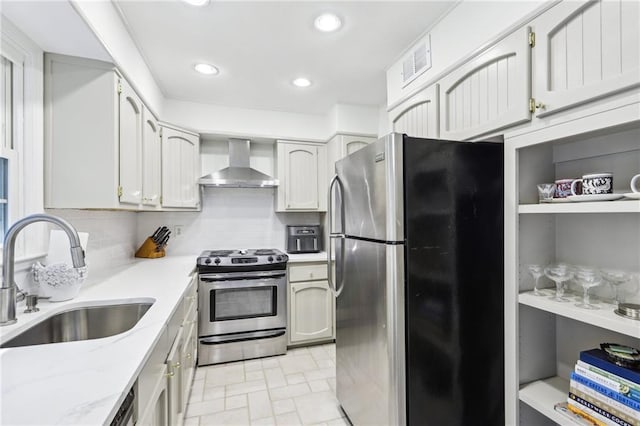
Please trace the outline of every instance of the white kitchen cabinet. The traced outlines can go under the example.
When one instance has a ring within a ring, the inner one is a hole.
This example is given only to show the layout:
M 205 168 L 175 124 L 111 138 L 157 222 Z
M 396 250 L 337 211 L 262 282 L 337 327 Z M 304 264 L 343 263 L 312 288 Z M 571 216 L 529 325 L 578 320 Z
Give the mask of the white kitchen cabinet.
M 615 0 L 582 2 L 564 1 L 548 10 L 532 23 L 535 31 L 535 46 L 533 50 L 535 67 L 533 95 L 537 104 L 536 117 L 543 117 L 636 87 L 640 87 L 640 33 L 637 26 L 640 21 L 640 3 L 636 1 Z
M 173 342 L 172 347 L 166 359 L 168 386 L 168 420 L 170 425 L 180 425 L 184 416 L 184 408 L 187 404 L 183 404 L 183 373 L 182 356 L 184 341 L 183 328 L 181 327 Z
M 438 102 L 439 88 L 438 83 L 427 88 L 422 90 L 393 109 L 389 114 L 392 130 L 399 133 L 405 133 L 410 136 L 425 138 L 439 138 L 439 106 Z
M 160 207 L 161 189 L 161 144 L 160 129 L 157 121 L 150 111 L 143 106 L 142 153 L 143 164 L 142 165 L 142 204 L 146 206 L 155 207 Z
M 569 389 L 569 376 L 581 351 L 596 348 L 602 342 L 615 342 L 636 347 L 640 345 L 640 327 L 637 321 L 620 317 L 614 313 L 614 304 L 606 302 L 612 297 L 611 289 L 604 285 L 590 291 L 600 298 L 598 310 L 587 310 L 575 306 L 575 301 L 559 302 L 532 294 L 533 280 L 526 269 L 528 264 L 549 264 L 556 261 L 636 272 L 640 271 L 640 200 L 625 199 L 602 202 L 538 204 L 536 184 L 569 177 L 578 177 L 594 171 L 608 171 L 614 174 L 614 192 L 629 192 L 629 181 L 640 169 L 640 104 L 629 106 L 545 128 L 505 140 L 505 322 L 506 424 L 570 424 L 564 417 L 554 410 L 554 404 L 566 401 Z M 640 297 L 636 285 L 632 282 L 620 288 L 626 302 L 638 303 Z M 555 288 L 550 280 L 542 277 L 541 282 L 553 294 Z M 570 287 L 577 295 L 581 294 L 581 288 L 571 282 Z
M 119 96 L 119 190 L 119 202 L 137 205 L 142 201 L 142 142 L 143 120 L 142 102 L 133 89 L 124 79 L 120 79 L 118 88 Z
M 199 155 L 200 143 L 198 134 L 162 123 L 161 128 L 162 152 L 162 206 L 172 208 L 199 208 L 200 204 L 198 179 L 200 175 L 200 166 Z
M 529 43 L 530 28 L 524 27 L 513 32 L 490 48 L 451 72 L 440 80 L 440 135 L 441 139 L 466 140 L 498 132 L 498 131 L 531 120 L 531 115 L 529 103 L 531 90 L 531 47 Z
M 277 167 L 277 177 L 281 183 L 276 190 L 277 204 L 277 211 L 326 211 L 327 175 L 327 152 L 325 144 L 288 141 L 276 141 Z
M 328 284 L 326 262 L 315 262 L 311 263 L 289 264 L 289 304 L 288 309 L 289 315 L 289 345 L 296 345 L 314 343 L 332 340 L 335 335 L 335 298 Z
M 340 160 L 377 140 L 375 137 L 362 135 L 347 135 L 337 134 L 327 142 L 328 177 L 329 181 L 335 173 L 335 162 Z

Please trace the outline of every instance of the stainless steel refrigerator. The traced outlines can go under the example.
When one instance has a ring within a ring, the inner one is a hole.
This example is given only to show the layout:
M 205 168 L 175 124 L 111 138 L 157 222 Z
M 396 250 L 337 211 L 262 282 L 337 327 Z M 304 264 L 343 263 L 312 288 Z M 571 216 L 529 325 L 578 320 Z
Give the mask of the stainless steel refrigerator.
M 335 163 L 336 173 L 329 190 L 329 211 L 333 248 L 329 248 L 329 259 L 334 255 L 335 275 L 330 281 L 336 296 L 336 356 L 337 396 L 343 410 L 354 425 L 504 425 L 503 326 L 503 149 L 501 144 L 480 142 L 473 143 L 413 138 L 395 132 Z

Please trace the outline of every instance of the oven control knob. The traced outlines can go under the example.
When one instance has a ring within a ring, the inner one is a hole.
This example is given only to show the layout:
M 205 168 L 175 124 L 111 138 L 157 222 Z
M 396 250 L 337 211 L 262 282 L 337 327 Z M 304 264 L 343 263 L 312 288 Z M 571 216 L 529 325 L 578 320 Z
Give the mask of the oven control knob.
M 274 262 L 272 261 L 274 260 L 272 256 L 269 256 L 267 260 L 270 262 Z
M 220 260 L 220 258 L 215 258 L 214 262 L 217 266 L 221 261 Z
M 211 259 L 209 258 L 208 257 L 205 261 L 205 264 L 209 265 L 211 263 Z
M 276 259 L 277 261 L 281 261 L 282 260 L 282 256 L 277 256 Z

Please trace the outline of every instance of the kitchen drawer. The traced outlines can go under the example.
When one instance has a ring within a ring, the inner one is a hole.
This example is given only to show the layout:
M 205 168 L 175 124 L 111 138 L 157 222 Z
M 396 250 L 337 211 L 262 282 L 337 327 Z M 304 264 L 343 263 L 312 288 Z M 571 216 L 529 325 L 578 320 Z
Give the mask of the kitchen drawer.
M 327 279 L 327 266 L 326 262 L 319 262 L 315 263 L 310 263 L 289 265 L 289 281 L 292 282 L 304 281 L 325 280 Z

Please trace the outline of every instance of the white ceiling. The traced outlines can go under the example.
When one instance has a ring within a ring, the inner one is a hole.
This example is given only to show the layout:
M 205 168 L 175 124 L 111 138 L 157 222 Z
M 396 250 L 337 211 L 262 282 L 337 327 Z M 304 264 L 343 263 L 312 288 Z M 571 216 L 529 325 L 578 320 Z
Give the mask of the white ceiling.
M 213 1 L 205 7 L 192 7 L 180 1 L 120 1 L 116 3 L 128 28 L 166 98 L 230 106 L 316 114 L 324 114 L 336 103 L 363 105 L 382 105 L 386 99 L 385 69 L 415 40 L 447 11 L 456 1 L 341 1 L 337 2 L 307 1 Z M 313 28 L 313 21 L 318 14 L 329 11 L 335 13 L 343 19 L 344 27 L 334 34 L 320 33 Z M 208 62 L 220 68 L 218 76 L 204 76 L 196 73 L 192 67 L 196 62 Z M 295 88 L 289 81 L 298 76 L 304 76 L 312 80 L 312 86 L 306 89 Z

